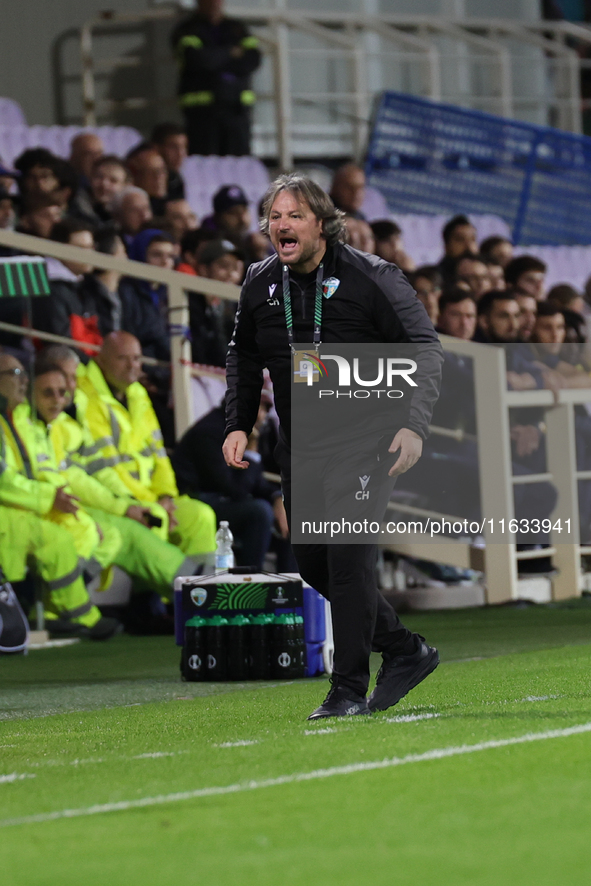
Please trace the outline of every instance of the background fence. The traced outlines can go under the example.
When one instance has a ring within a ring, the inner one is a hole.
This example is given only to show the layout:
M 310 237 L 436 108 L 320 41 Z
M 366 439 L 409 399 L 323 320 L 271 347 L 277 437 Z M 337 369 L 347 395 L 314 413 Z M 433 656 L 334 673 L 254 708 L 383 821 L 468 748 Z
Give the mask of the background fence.
M 366 168 L 370 184 L 380 189 L 394 213 L 442 214 L 467 213 L 490 213 L 502 217 L 511 227 L 515 245 L 550 245 L 591 244 L 589 209 L 591 202 L 591 138 L 395 93 L 386 91 L 380 100 L 370 141 Z

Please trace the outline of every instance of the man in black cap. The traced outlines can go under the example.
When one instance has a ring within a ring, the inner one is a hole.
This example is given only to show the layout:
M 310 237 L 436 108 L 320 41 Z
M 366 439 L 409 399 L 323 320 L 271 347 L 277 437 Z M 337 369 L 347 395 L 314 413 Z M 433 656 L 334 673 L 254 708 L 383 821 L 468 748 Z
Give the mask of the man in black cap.
M 213 197 L 213 214 L 204 219 L 202 223 L 202 228 L 215 234 L 221 239 L 230 240 L 236 247 L 242 247 L 244 239 L 248 233 L 251 223 L 251 217 L 247 197 L 242 189 L 236 184 L 222 186 Z
M 180 67 L 179 100 L 184 113 L 190 154 L 250 155 L 250 115 L 255 96 L 251 88 L 251 75 L 260 66 L 261 58 L 257 38 L 251 35 L 241 21 L 225 17 L 223 13 L 223 0 L 198 0 L 197 10 L 179 23 L 172 33 L 172 44 Z

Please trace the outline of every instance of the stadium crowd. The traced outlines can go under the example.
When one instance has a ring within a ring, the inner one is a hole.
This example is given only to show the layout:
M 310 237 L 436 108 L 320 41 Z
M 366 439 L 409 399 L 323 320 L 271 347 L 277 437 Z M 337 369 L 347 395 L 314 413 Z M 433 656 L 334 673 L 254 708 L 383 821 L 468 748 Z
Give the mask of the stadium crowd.
M 254 470 L 239 475 L 226 466 L 220 453 L 224 434 L 223 403 L 218 402 L 177 442 L 171 421 L 169 320 L 166 287 L 94 268 L 91 263 L 47 260 L 50 296 L 32 299 L 32 328 L 71 339 L 72 346 L 48 346 L 0 329 L 0 509 L 20 508 L 18 524 L 3 514 L 2 560 L 5 573 L 15 582 L 24 580 L 31 557 L 45 585 L 45 617 L 54 634 L 76 632 L 103 639 L 120 627 L 91 604 L 86 584 L 98 574 L 104 587 L 115 564 L 132 576 L 135 590 L 149 589 L 168 600 L 175 575 L 195 572 L 211 563 L 217 520 L 228 519 L 236 537 L 237 563 L 262 568 L 269 548 L 274 548 L 280 570 L 295 570 L 280 492 L 263 478 L 263 471 L 276 469 L 272 455 L 277 424 L 270 390 L 266 388 L 247 454 Z M 186 199 L 182 171 L 189 138 L 181 125 L 158 124 L 150 140 L 135 147 L 125 158 L 105 154 L 99 136 L 86 132 L 74 137 L 68 162 L 39 147 L 25 150 L 11 170 L 0 166 L 0 227 L 214 280 L 240 284 L 249 265 L 273 253 L 268 238 L 254 229 L 248 199 L 238 183 L 229 183 L 216 191 L 209 216 L 199 220 Z M 586 296 L 565 283 L 546 291 L 544 263 L 533 255 L 514 255 L 511 241 L 498 235 L 479 242 L 470 218 L 457 214 L 443 228 L 442 258 L 437 265 L 417 267 L 404 247 L 402 229 L 390 218 L 368 222 L 362 213 L 366 179 L 361 168 L 350 162 L 336 170 L 329 195 L 346 216 L 348 243 L 398 265 L 408 277 L 438 332 L 452 337 L 507 347 L 507 386 L 514 390 L 591 386 L 586 323 L 591 310 Z M 472 366 L 469 360 L 446 354 L 442 392 L 432 424 L 465 431 L 464 439 L 433 434 L 425 446 L 421 470 L 400 478 L 395 493 L 420 506 L 472 519 L 480 513 Z M 189 293 L 192 361 L 223 370 L 236 305 L 204 295 Z M 530 408 L 511 415 L 513 473 L 538 474 L 545 471 L 544 416 Z M 515 516 L 547 517 L 556 505 L 556 491 L 549 481 L 516 485 Z M 580 469 L 590 469 L 591 417 L 577 406 L 577 453 Z M 25 299 L 0 299 L 0 320 L 20 327 L 28 319 Z M 591 538 L 591 488 L 580 495 L 582 542 Z M 143 367 L 142 357 L 156 358 L 161 364 Z M 144 628 L 150 620 L 154 607 L 142 615 Z M 546 545 L 546 536 L 527 540 Z M 0 256 L 13 251 L 0 246 Z

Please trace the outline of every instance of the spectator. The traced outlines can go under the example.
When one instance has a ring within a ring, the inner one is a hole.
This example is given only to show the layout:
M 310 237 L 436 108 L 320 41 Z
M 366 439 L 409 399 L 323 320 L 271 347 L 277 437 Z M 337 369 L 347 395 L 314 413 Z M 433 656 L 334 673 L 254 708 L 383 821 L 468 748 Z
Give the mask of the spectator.
M 513 257 L 513 245 L 510 240 L 501 236 L 491 236 L 482 241 L 480 245 L 480 254 L 488 260 L 491 260 L 501 265 L 504 269 Z
M 96 162 L 104 153 L 104 146 L 102 141 L 98 135 L 88 132 L 83 132 L 74 137 L 71 141 L 69 163 L 74 170 L 78 177 L 79 186 L 88 187 L 90 184 L 91 175 Z
M 532 294 L 538 302 L 545 298 L 545 277 L 547 268 L 544 262 L 534 256 L 522 255 L 509 262 L 505 269 L 505 279 L 508 286 Z
M 519 332 L 520 339 L 525 342 L 530 340 L 535 324 L 537 315 L 538 303 L 534 296 L 520 290 L 512 290 L 520 309 Z
M 155 126 L 152 132 L 151 142 L 159 152 L 165 163 L 168 171 L 167 200 L 172 201 L 183 200 L 185 196 L 185 187 L 181 172 L 182 167 L 188 152 L 188 137 L 183 127 L 175 123 L 162 123 Z
M 77 177 L 70 164 L 43 148 L 26 149 L 15 162 L 15 167 L 21 173 L 18 183 L 20 194 L 24 201 L 33 200 L 43 195 L 51 195 L 59 199 L 64 210 L 77 191 Z
M 560 308 L 569 310 L 583 315 L 585 311 L 585 302 L 583 296 L 573 287 L 568 284 L 559 284 L 552 287 L 547 294 L 547 300 L 557 304 Z
M 462 289 L 455 289 L 444 292 L 439 301 L 439 322 L 437 328 L 441 333 L 457 338 L 468 341 L 472 339 L 476 330 L 477 314 L 476 304 L 474 298 Z
M 404 251 L 402 239 L 402 230 L 396 223 L 389 220 L 380 220 L 371 223 L 371 227 L 375 240 L 375 254 L 386 261 L 395 264 L 403 270 L 407 274 L 415 271 L 416 265 L 410 256 Z
M 355 219 L 365 220 L 365 216 L 361 211 L 365 196 L 366 178 L 362 168 L 353 163 L 347 163 L 337 169 L 334 176 L 330 192 L 331 199 L 336 207 Z
M 409 278 L 410 281 L 416 291 L 417 296 L 424 306 L 434 326 L 437 326 L 439 314 L 439 299 L 441 295 L 442 287 L 442 280 L 441 275 L 437 267 L 425 265 L 418 268 Z
M 133 183 L 136 187 L 141 188 L 148 194 L 153 215 L 161 217 L 164 213 L 164 209 L 168 191 L 168 171 L 164 160 L 156 147 L 146 143 L 142 143 L 131 150 L 128 154 L 126 159 L 128 168 L 131 174 Z
M 166 200 L 163 220 L 164 226 L 177 242 L 180 243 L 185 234 L 189 231 L 197 229 L 198 225 L 198 220 L 196 215 L 187 201 L 182 198 L 176 198 Z
M 506 289 L 506 284 L 503 267 L 499 262 L 494 259 L 483 256 L 481 255 L 484 259 L 488 269 L 490 288 L 498 291 Z
M 233 329 L 236 304 L 199 293 L 190 292 L 189 297 L 190 322 L 192 349 L 192 358 L 194 362 L 214 366 L 225 367 L 227 347 Z M 197 274 L 206 278 L 239 285 L 243 275 L 243 263 L 241 255 L 229 241 L 211 241 L 203 244 L 197 254 Z
M 371 226 L 365 220 L 352 215 L 346 214 L 346 242 L 355 249 L 371 254 L 375 254 L 375 238 Z
M 558 356 L 565 341 L 566 327 L 565 319 L 561 309 L 557 304 L 553 304 L 549 302 L 544 302 L 539 305 L 536 320 L 531 338 L 532 343 L 543 343 L 545 352 L 553 355 Z
M 86 280 L 93 293 L 99 317 L 99 326 L 101 334 L 104 338 L 109 332 L 121 330 L 122 318 L 122 307 L 119 286 L 122 275 L 118 271 L 97 269 Z M 122 259 L 127 257 L 123 241 L 114 228 L 102 227 L 95 235 L 95 247 L 96 251 Z
M 111 212 L 127 249 L 132 240 L 142 229 L 143 225 L 150 221 L 153 216 L 148 194 L 143 189 L 133 186 L 127 186 L 111 200 Z
M 205 242 L 216 240 L 216 235 L 211 231 L 204 230 L 202 227 L 197 229 L 188 231 L 181 240 L 180 248 L 181 252 L 181 260 L 176 269 L 180 272 L 187 273 L 193 275 L 197 275 L 198 255 L 200 249 Z
M 104 155 L 95 162 L 90 171 L 88 186 L 80 188 L 70 207 L 70 214 L 97 227 L 112 220 L 112 200 L 123 191 L 129 181 L 129 173 L 124 163 L 114 155 Z
M 493 291 L 488 292 L 483 295 L 477 305 L 478 325 L 474 340 L 492 343 L 513 343 L 518 341 L 520 308 L 513 294 L 506 291 Z
M 172 33 L 172 45 L 180 67 L 179 96 L 184 113 L 190 154 L 250 155 L 250 115 L 255 96 L 251 89 L 250 77 L 262 62 L 257 38 L 251 36 L 242 22 L 224 17 L 222 0 L 198 0 L 197 10 L 181 22 Z
M 247 198 L 243 190 L 237 185 L 226 185 L 217 191 L 213 199 L 213 215 L 209 216 L 203 220 L 202 227 L 206 230 L 211 232 L 220 238 L 230 240 L 237 247 L 243 246 L 251 224 L 251 217 Z
M 15 214 L 15 205 L 16 197 L 3 187 L 0 187 L 0 230 L 12 230 L 14 227 L 16 215 Z
M 12 192 L 15 181 L 19 176 L 18 172 L 8 167 L 0 157 L 0 189 L 10 193 Z
M 478 252 L 476 230 L 466 215 L 457 215 L 447 222 L 442 231 L 445 254 L 439 264 L 439 269 L 443 279 L 444 286 L 452 286 L 455 278 L 456 261 L 459 257 L 467 253 L 476 255 Z
M 121 280 L 119 290 L 122 307 L 122 329 L 130 333 L 139 340 L 144 355 L 162 360 L 170 360 L 170 348 L 168 334 L 168 303 L 166 286 L 130 277 Z M 170 269 L 174 267 L 175 246 L 170 236 L 158 229 L 147 229 L 136 235 L 132 242 L 128 254 L 131 259 Z
M 66 260 L 62 261 L 50 258 L 47 262 L 47 272 L 50 283 L 50 296 L 36 299 L 33 303 L 33 321 L 35 328 L 73 339 L 83 344 L 102 344 L 102 336 L 100 332 L 97 308 L 91 287 L 87 285 L 86 276 L 92 272 L 93 267 L 90 263 Z M 51 240 L 87 249 L 94 249 L 93 233 L 88 225 L 75 219 L 66 218 L 54 225 L 51 234 Z M 82 352 L 92 354 L 92 349 L 81 347 Z
M 186 432 L 177 445 L 171 459 L 179 486 L 179 491 L 209 504 L 215 511 L 217 520 L 228 520 L 236 543 L 236 561 L 238 566 L 252 566 L 259 572 L 263 567 L 265 555 L 269 549 L 273 524 L 278 522 L 283 540 L 288 538 L 287 522 L 280 489 L 264 479 L 262 466 L 256 450 L 250 444 L 244 455 L 249 462 L 249 470 L 239 472 L 227 466 L 222 455 L 222 446 L 225 435 L 225 406 L 223 404 L 211 411 Z M 259 421 L 266 415 L 266 409 L 259 412 Z M 277 568 L 281 572 L 286 566 L 279 561 Z
M 480 256 L 472 254 L 468 252 L 457 258 L 456 263 L 456 276 L 455 283 L 465 283 L 476 302 L 481 298 L 483 294 L 491 290 L 491 285 L 488 265 Z
M 50 237 L 53 227 L 62 217 L 63 211 L 60 199 L 52 194 L 41 194 L 35 197 L 27 199 L 16 228 L 17 232 L 25 233 L 46 239 Z
M 179 547 L 189 557 L 211 554 L 215 551 L 216 514 L 207 505 L 179 495 L 174 473 L 162 442 L 162 433 L 145 388 L 138 382 L 142 369 L 142 354 L 139 342 L 135 337 L 123 332 L 109 334 L 95 361 L 91 362 L 78 382 L 87 399 L 86 420 L 95 444 L 95 470 L 101 470 L 101 481 L 108 485 L 111 472 L 118 487 L 122 480 L 132 496 L 152 509 L 157 503 L 163 521 L 162 534 L 164 538 Z M 93 474 L 93 466 L 89 463 L 87 470 Z

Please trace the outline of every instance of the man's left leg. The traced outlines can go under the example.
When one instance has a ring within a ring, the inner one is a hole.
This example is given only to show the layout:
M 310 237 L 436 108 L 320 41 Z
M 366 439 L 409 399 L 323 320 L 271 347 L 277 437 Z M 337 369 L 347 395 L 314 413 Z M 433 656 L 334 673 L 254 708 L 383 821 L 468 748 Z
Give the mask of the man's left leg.
M 175 516 L 179 525 L 169 534 L 169 541 L 179 547 L 184 554 L 193 558 L 197 557 L 202 562 L 209 566 L 213 566 L 216 547 L 215 539 L 217 528 L 215 511 L 208 505 L 185 495 L 174 499 L 176 507 Z

